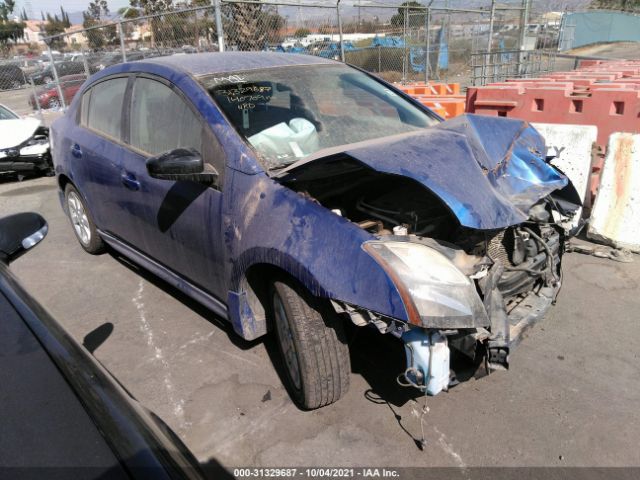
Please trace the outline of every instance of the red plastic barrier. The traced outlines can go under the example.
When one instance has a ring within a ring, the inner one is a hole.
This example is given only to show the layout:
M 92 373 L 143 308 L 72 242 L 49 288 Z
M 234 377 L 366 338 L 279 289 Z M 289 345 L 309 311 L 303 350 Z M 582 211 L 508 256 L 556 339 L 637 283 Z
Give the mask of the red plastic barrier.
M 605 147 L 610 134 L 614 132 L 625 132 L 638 133 L 640 126 L 638 119 L 640 111 L 640 90 L 617 87 L 607 88 L 603 84 L 587 92 L 577 93 L 568 87 L 530 87 L 518 86 L 514 87 L 490 86 L 469 88 L 467 94 L 467 111 L 471 113 L 518 118 L 533 122 L 587 125 L 596 125 L 598 129 L 598 144 Z

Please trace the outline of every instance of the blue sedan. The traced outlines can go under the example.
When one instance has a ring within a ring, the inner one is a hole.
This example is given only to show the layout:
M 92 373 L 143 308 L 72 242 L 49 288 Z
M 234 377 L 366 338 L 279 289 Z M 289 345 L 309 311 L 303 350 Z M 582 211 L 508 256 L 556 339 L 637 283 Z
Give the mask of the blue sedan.
M 336 402 L 348 389 L 350 366 L 344 324 L 375 328 L 406 345 L 407 367 L 399 382 L 434 395 L 450 385 L 449 353 L 453 348 L 474 358 L 482 351 L 490 368 L 506 367 L 509 352 L 524 331 L 544 314 L 561 286 L 560 264 L 566 231 L 563 226 L 577 206 L 568 179 L 546 162 L 545 142 L 529 124 L 515 120 L 468 115 L 446 122 L 386 82 L 352 67 L 321 57 L 266 52 L 248 53 L 230 52 L 164 57 L 111 66 L 88 79 L 65 114 L 51 126 L 53 157 L 62 202 L 81 247 L 95 255 L 109 246 L 165 280 L 226 319 L 243 339 L 253 340 L 273 331 L 279 342 L 288 388 L 294 401 L 305 410 Z

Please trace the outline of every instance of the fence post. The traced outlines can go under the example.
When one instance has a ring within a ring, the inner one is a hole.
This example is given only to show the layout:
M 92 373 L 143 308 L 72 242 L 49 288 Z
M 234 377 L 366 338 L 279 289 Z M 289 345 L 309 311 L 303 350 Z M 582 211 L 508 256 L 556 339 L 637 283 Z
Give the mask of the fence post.
M 427 8 L 426 23 L 426 51 L 425 58 L 425 85 L 429 82 L 430 56 L 430 26 L 431 20 L 430 15 L 431 11 L 430 7 Z
M 518 63 L 517 70 L 519 75 L 523 74 L 522 73 L 522 69 L 523 51 L 525 46 L 526 36 L 526 32 L 529 14 L 530 4 L 530 0 L 522 0 L 523 11 L 521 13 L 520 31 L 518 47 Z
M 221 5 L 220 0 L 214 0 L 214 9 L 216 25 L 216 28 L 218 39 L 219 52 L 224 52 L 225 48 L 224 43 L 224 36 L 222 20 L 221 11 Z
M 90 70 L 87 58 L 85 52 L 84 48 L 81 48 L 81 52 L 84 70 L 85 70 L 85 74 L 87 78 L 90 76 Z
M 32 78 L 29 78 L 29 82 L 31 86 L 32 92 L 39 116 L 41 121 L 45 120 L 44 119 L 40 104 L 40 102 L 36 91 L 34 83 Z
M 122 61 L 123 63 L 127 61 L 126 56 L 124 37 L 124 33 L 123 29 L 122 22 L 120 19 L 118 22 L 118 32 L 120 41 L 120 45 L 122 57 Z
M 339 34 L 340 54 L 341 60 L 344 64 L 345 60 L 344 48 L 343 39 L 343 34 L 342 23 L 340 13 L 340 0 L 337 0 L 336 7 L 337 20 L 338 24 Z
M 408 18 L 408 6 L 405 6 L 404 10 L 403 19 L 403 44 L 404 42 L 403 51 L 403 66 L 402 79 L 401 83 L 406 85 L 407 79 L 407 74 L 408 68 L 407 64 L 408 62 L 407 39 L 408 28 L 407 24 Z
M 557 51 L 562 51 L 564 48 L 564 38 L 566 23 L 566 19 L 567 13 L 566 11 L 562 14 L 558 35 L 558 44 Z
M 495 0 L 492 0 L 491 6 L 490 17 L 489 30 L 487 46 L 486 53 L 489 54 L 492 52 L 493 30 L 494 28 L 495 10 L 496 4 Z
M 61 88 L 59 79 L 56 66 L 53 57 L 50 45 L 52 39 L 48 39 L 47 43 L 47 51 L 51 64 L 55 82 L 56 82 L 57 90 L 62 108 L 64 109 L 66 108 L 66 104 L 63 93 Z

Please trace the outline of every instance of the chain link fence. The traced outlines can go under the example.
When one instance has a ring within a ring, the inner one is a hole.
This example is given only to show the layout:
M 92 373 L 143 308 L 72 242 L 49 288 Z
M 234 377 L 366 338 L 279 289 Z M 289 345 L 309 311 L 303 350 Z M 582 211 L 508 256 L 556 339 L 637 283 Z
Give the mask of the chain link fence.
M 473 8 L 449 6 L 457 0 L 445 0 L 437 5 L 388 5 L 377 1 L 364 3 L 359 0 L 346 0 L 316 3 L 268 0 L 212 0 L 212 4 L 193 8 L 171 9 L 137 17 L 95 22 L 91 28 L 72 28 L 66 33 L 44 38 L 45 43 L 19 48 L 19 38 L 13 51 L 24 53 L 0 64 L 0 103 L 8 103 L 19 113 L 40 112 L 64 108 L 70 103 L 82 83 L 88 76 L 113 64 L 167 55 L 186 55 L 201 52 L 234 51 L 273 51 L 313 55 L 347 62 L 392 82 L 441 81 L 460 82 L 463 86 L 492 80 L 491 72 L 509 75 L 514 71 L 520 75 L 535 75 L 541 69 L 554 68 L 547 62 L 528 61 L 536 54 L 522 54 L 521 50 L 536 52 L 540 48 L 553 47 L 553 31 L 531 27 L 528 23 L 531 0 L 522 0 L 521 4 L 498 3 L 492 0 Z

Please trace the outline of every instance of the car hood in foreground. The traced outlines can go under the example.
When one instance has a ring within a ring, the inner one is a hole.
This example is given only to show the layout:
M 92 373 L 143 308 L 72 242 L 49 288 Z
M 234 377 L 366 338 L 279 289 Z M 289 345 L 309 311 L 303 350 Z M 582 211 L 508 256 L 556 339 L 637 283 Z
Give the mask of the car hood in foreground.
M 20 145 L 33 136 L 41 123 L 38 119 L 32 118 L 24 118 L 20 119 L 0 120 L 0 150 L 13 147 Z
M 567 178 L 546 162 L 546 150 L 543 137 L 525 121 L 474 115 L 464 115 L 425 130 L 351 145 L 345 148 L 319 152 L 279 172 L 277 177 L 284 179 L 294 178 L 318 162 L 338 156 L 347 156 L 377 171 L 411 178 L 422 184 L 439 197 L 451 210 L 463 226 L 481 230 L 499 229 L 527 221 L 529 209 L 542 198 L 567 185 Z

